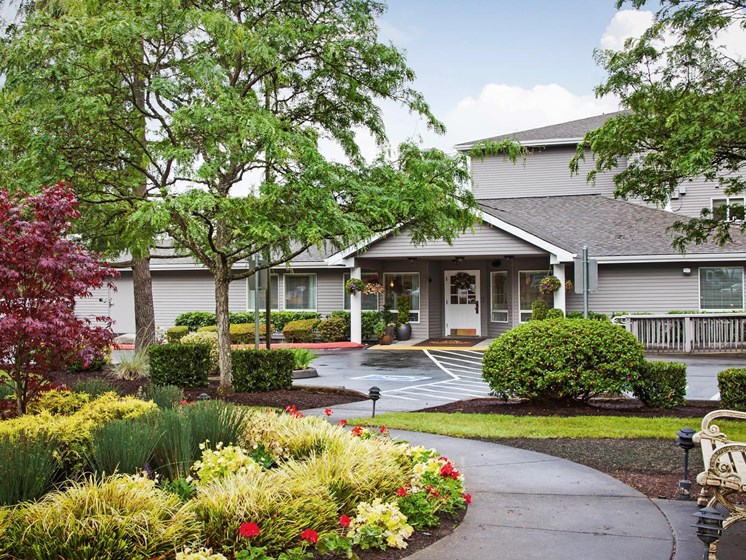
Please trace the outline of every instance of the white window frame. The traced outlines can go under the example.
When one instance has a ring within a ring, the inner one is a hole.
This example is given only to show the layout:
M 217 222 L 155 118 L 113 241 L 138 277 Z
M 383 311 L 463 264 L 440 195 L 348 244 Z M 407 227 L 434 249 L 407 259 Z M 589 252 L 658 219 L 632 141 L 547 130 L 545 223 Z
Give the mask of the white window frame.
M 343 311 L 351 311 L 350 306 L 346 305 L 346 301 L 351 301 L 347 292 L 346 287 L 347 281 L 349 281 L 351 277 L 351 273 L 343 273 L 343 283 L 342 287 L 343 291 Z M 362 311 L 365 312 L 378 311 L 380 308 L 380 294 L 369 294 L 375 296 L 376 300 L 376 309 L 368 309 L 362 308 Z M 381 274 L 374 272 L 363 272 L 362 275 L 363 277 L 368 276 L 372 276 L 374 275 L 380 278 Z
M 247 278 L 247 311 L 253 312 L 255 309 L 253 300 L 254 288 L 254 276 L 252 276 Z M 279 275 L 271 272 L 270 277 L 270 285 L 273 278 L 277 279 L 277 291 L 273 291 L 277 297 L 277 306 L 271 308 L 271 311 L 280 311 L 279 284 Z M 260 312 L 266 312 L 266 305 L 260 306 Z
M 525 273 L 536 273 L 546 275 L 546 270 L 518 270 L 518 287 L 519 321 L 521 323 L 525 323 L 529 320 L 523 321 L 523 313 L 528 313 L 530 318 L 532 311 L 531 309 L 525 310 L 521 308 L 521 294 L 522 288 L 521 275 Z
M 716 312 L 720 311 L 727 312 L 731 312 L 735 310 L 741 310 L 745 308 L 744 303 L 745 291 L 743 286 L 744 280 L 744 268 L 737 266 L 714 266 L 710 267 L 699 267 L 698 272 L 698 307 L 700 311 Z M 702 308 L 702 272 L 708 270 L 714 270 L 717 269 L 741 269 L 741 306 L 737 308 L 729 308 L 725 309 L 721 308 Z
M 410 317 L 412 313 L 416 313 L 417 319 L 415 320 L 409 320 L 409 323 L 414 324 L 420 324 L 421 312 L 422 288 L 420 272 L 405 271 L 400 272 L 383 272 L 383 280 L 384 290 L 383 299 L 384 305 L 386 300 L 386 292 L 388 285 L 388 281 L 387 277 L 399 275 L 410 275 L 417 276 L 418 280 L 418 288 L 419 292 L 418 303 L 419 307 L 415 310 L 410 307 Z M 396 314 L 399 311 L 394 307 L 392 307 L 391 312 Z
M 318 275 L 315 273 L 286 273 L 283 277 L 283 292 L 282 309 L 287 311 L 310 312 L 316 312 L 318 309 Z M 315 286 L 313 308 L 295 309 L 297 308 L 289 309 L 287 306 L 287 288 L 288 284 L 287 279 L 289 277 L 299 277 L 297 276 L 314 277 L 315 279 Z
M 746 209 L 746 198 L 742 196 L 721 196 L 719 197 L 714 197 L 710 199 L 710 208 L 712 217 L 714 218 L 715 206 L 715 201 L 725 201 L 726 207 L 726 221 L 736 223 L 743 221 L 740 219 L 730 218 L 730 208 L 731 204 L 740 204 Z
M 508 271 L 490 271 L 490 323 L 508 323 L 510 315 L 510 305 L 508 285 Z M 506 308 L 503 310 L 496 310 L 492 307 L 494 299 L 493 288 L 493 276 L 500 275 L 504 277 L 505 285 Z M 500 320 L 494 319 L 494 313 L 505 313 L 505 320 Z

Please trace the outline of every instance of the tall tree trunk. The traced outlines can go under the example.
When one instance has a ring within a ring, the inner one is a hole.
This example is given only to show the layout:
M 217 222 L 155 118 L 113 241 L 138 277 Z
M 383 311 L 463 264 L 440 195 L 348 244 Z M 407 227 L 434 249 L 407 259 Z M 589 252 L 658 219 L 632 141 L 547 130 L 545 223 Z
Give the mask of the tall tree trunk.
M 136 334 L 135 351 L 143 350 L 156 343 L 156 331 L 152 285 L 152 278 L 150 270 L 150 258 L 132 259 L 133 282 L 135 317 Z
M 220 383 L 219 391 L 223 394 L 232 392 L 232 367 L 229 322 L 229 297 L 230 271 L 226 270 L 219 266 L 215 274 L 215 289 L 216 311 L 219 353 Z

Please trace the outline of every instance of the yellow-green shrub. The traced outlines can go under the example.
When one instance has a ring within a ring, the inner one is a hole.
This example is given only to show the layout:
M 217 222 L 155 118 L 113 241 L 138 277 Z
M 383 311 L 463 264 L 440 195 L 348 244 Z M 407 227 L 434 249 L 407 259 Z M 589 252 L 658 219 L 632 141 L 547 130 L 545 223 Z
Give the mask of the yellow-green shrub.
M 138 560 L 171 556 L 186 543 L 199 538 L 199 525 L 194 514 L 188 506 L 184 506 L 176 495 L 156 489 L 154 482 L 145 478 L 124 475 L 101 480 L 90 479 L 80 483 L 74 483 L 64 491 L 53 492 L 38 502 L 21 507 L 17 512 L 17 521 L 11 527 L 7 536 L 10 552 L 19 558 L 44 560 L 52 558 L 78 559 L 105 558 L 112 560 Z
M 44 411 L 54 414 L 59 414 L 68 415 L 74 413 L 90 401 L 90 395 L 83 393 L 79 393 L 66 390 L 53 389 L 39 393 L 28 405 L 27 412 L 33 414 L 37 414 Z
M 300 543 L 300 532 L 308 528 L 319 532 L 337 529 L 338 512 L 331 495 L 327 489 L 300 479 L 290 479 L 273 471 L 268 471 L 262 474 L 237 475 L 228 477 L 199 488 L 197 497 L 191 502 L 195 512 L 201 523 L 205 544 L 218 551 L 225 545 L 233 546 L 242 539 L 239 535 L 239 527 L 242 523 L 252 521 L 259 525 L 261 533 L 251 539 L 252 546 L 266 546 L 272 555 Z
M 338 428 L 346 438 L 330 442 L 326 450 L 322 453 L 313 455 L 303 461 L 290 460 L 280 465 L 278 475 L 289 480 L 305 480 L 314 485 L 328 488 L 333 497 L 340 513 L 351 515 L 355 508 L 360 502 L 371 501 L 377 497 L 385 497 L 394 496 L 397 489 L 409 481 L 411 468 L 403 467 L 397 446 L 384 444 L 377 440 L 361 440 Z
M 0 560 L 4 560 L 12 558 L 9 553 L 10 540 L 7 534 L 9 531 L 13 522 L 14 522 L 15 510 L 10 508 L 0 508 Z
M 15 437 L 25 436 L 31 438 L 43 435 L 56 444 L 57 448 L 56 455 L 62 467 L 69 470 L 85 463 L 84 455 L 90 447 L 92 430 L 113 419 L 128 418 L 136 418 L 158 409 L 156 403 L 143 401 L 133 397 L 120 397 L 114 393 L 106 393 L 98 398 L 86 404 L 69 416 L 55 415 L 45 410 L 35 415 L 26 415 L 6 421 L 0 422 L 0 436 Z
M 248 344 L 253 342 L 255 334 L 255 325 L 252 323 L 229 324 L 229 328 L 231 344 Z M 217 333 L 217 326 L 214 325 L 198 328 L 197 332 L 204 332 Z M 260 336 L 264 337 L 266 334 L 266 323 L 262 323 L 260 326 Z
M 206 344 L 210 345 L 210 375 L 218 374 L 219 370 L 219 357 L 218 336 L 217 332 L 205 330 L 210 327 L 204 327 L 195 332 L 187 335 L 181 338 L 180 342 L 183 344 Z
M 320 321 L 319 319 L 302 319 L 304 320 L 289 321 L 284 327 L 282 331 L 284 337 L 287 342 L 297 342 L 301 343 L 306 342 L 315 342 L 315 335 L 314 330 Z

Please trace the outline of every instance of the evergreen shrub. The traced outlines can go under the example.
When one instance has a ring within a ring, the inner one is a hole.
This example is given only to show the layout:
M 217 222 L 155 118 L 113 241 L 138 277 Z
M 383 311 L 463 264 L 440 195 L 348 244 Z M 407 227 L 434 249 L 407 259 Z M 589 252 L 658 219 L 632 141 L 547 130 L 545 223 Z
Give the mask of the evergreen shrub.
M 295 361 L 293 353 L 287 349 L 268 350 L 243 349 L 232 351 L 232 362 L 233 384 L 234 390 L 238 392 L 255 392 L 282 389 L 290 389 L 292 385 L 292 373 Z
M 542 299 L 537 299 L 532 303 L 532 307 L 531 320 L 543 320 L 547 318 L 548 304 Z
M 342 341 L 349 337 L 347 330 L 347 323 L 344 318 L 338 317 L 332 317 L 321 321 L 316 328 L 320 339 L 325 342 L 331 342 Z
M 319 319 L 305 319 L 303 320 L 292 321 L 286 324 L 282 331 L 284 337 L 287 342 L 297 342 L 301 343 L 306 342 L 315 342 L 315 334 L 314 330 L 316 326 L 320 321 Z
M 633 392 L 647 407 L 671 408 L 684 404 L 686 392 L 686 364 L 676 362 L 654 361 L 646 361 L 640 372 L 640 376 L 634 385 Z
M 174 385 L 178 387 L 199 387 L 207 385 L 209 373 L 211 369 L 211 360 L 210 356 L 211 346 L 207 344 L 179 344 L 154 345 L 148 348 L 151 382 L 157 385 Z
M 181 326 L 175 326 L 167 329 L 166 334 L 166 338 L 168 343 L 176 343 L 180 341 L 183 337 L 189 334 L 190 330 L 188 326 L 185 325 Z
M 721 407 L 725 409 L 746 411 L 746 368 L 730 368 L 718 373 L 718 385 L 721 401 Z
M 502 335 L 491 344 L 484 356 L 483 375 L 495 395 L 502 397 L 566 399 L 586 401 L 602 393 L 619 393 L 632 390 L 644 364 L 643 346 L 622 327 L 607 322 L 579 319 L 557 319 L 550 321 L 531 321 L 515 328 Z

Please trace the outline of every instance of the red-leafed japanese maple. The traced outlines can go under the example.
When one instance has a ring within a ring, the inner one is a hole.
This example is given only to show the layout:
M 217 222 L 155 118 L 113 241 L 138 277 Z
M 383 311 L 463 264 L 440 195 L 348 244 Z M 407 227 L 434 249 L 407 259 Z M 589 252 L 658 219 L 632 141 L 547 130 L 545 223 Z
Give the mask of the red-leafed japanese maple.
M 76 317 L 74 312 L 75 298 L 89 296 L 92 288 L 102 287 L 116 272 L 101 264 L 80 244 L 71 238 L 71 223 L 79 217 L 74 192 L 67 186 L 61 183 L 43 189 L 42 193 L 36 196 L 13 194 L 0 189 L 0 370 L 6 372 L 0 378 L 15 391 L 18 412 L 25 413 L 28 401 L 43 383 L 50 372 L 62 367 L 71 360 L 79 359 L 86 365 L 112 341 L 112 333 L 106 318 L 96 318 L 103 326 L 93 324 L 91 320 Z

